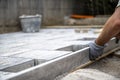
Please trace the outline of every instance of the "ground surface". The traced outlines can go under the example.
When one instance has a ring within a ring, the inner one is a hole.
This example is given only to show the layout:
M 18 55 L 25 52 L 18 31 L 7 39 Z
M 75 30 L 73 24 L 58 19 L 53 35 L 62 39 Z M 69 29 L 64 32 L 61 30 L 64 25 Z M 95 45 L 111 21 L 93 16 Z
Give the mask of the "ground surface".
M 86 32 L 82 31 L 76 33 L 74 29 L 41 29 L 40 32 L 36 33 L 27 33 L 19 32 L 3 34 L 0 34 L 0 58 L 4 57 L 8 58 L 12 57 L 15 58 L 16 61 L 18 59 L 16 58 L 31 59 L 31 61 L 24 63 L 24 60 L 23 62 L 15 63 L 15 61 L 13 60 L 6 61 L 8 60 L 7 58 L 5 62 L 5 60 L 0 62 L 0 65 L 4 65 L 2 67 L 3 70 L 0 70 L 4 72 L 4 68 L 7 68 L 7 72 L 9 72 L 13 73 L 15 71 L 11 68 L 14 66 L 17 72 L 20 67 L 26 68 L 25 69 L 45 62 L 71 53 L 75 51 L 83 48 L 87 46 L 89 42 L 93 41 L 97 36 L 97 34 L 94 34 L 93 30 L 91 29 Z M 3 76 L 3 74 L 0 74 L 0 76 L 4 77 Z M 23 64 L 25 65 L 20 65 Z M 89 39 L 90 37 L 90 41 Z M 28 65 L 30 66 L 27 66 Z M 6 67 L 7 66 L 9 67 Z
M 76 71 L 72 73 L 65 73 L 65 74 L 60 76 L 55 79 L 56 80 L 120 80 L 120 58 L 118 57 L 113 56 L 115 55 L 111 55 L 101 60 L 96 62 L 89 66 L 84 69 L 81 69 Z
M 93 64 L 89 66 L 89 68 L 96 69 L 109 74 L 114 76 L 120 79 L 120 58 L 113 56 L 112 57 L 108 57 Z
M 3 57 L 8 58 L 14 58 L 15 60 L 19 59 L 17 58 L 30 59 L 30 61 L 25 63 L 24 62 L 14 63 L 16 62 L 12 59 L 7 59 L 0 62 L 0 65 L 2 65 L 3 70 L 0 70 L 1 71 L 0 75 L 0 79 L 9 74 L 2 74 L 5 72 L 4 69 L 4 68 L 8 70 L 6 71 L 11 74 L 15 74 L 14 69 L 16 69 L 17 72 L 22 66 L 24 69 L 35 66 L 42 63 L 49 61 L 62 56 L 66 55 L 83 48 L 89 45 L 88 44 L 88 43 L 94 40 L 98 35 L 99 34 L 94 34 L 94 30 L 92 29 L 85 31 L 87 30 L 81 30 L 81 32 L 79 28 L 76 33 L 76 30 L 72 29 L 43 29 L 39 31 L 41 32 L 35 33 L 26 33 L 20 32 L 5 34 L 1 34 L 0 37 L 0 59 L 2 60 Z M 84 77 L 80 76 L 84 74 L 81 73 L 84 72 L 83 73 L 87 72 L 88 74 L 85 75 L 90 75 L 94 77 L 96 80 L 96 76 L 98 76 L 100 80 L 118 80 L 115 78 L 120 78 L 119 76 L 120 74 L 120 58 L 118 58 L 114 56 L 110 57 L 108 57 L 95 63 L 88 67 L 89 69 L 75 72 L 72 76 L 72 72 L 66 79 L 63 80 L 69 80 L 73 78 L 71 77 L 74 77 L 79 80 L 79 76 L 83 77 L 81 78 L 84 80 L 93 80 L 93 79 L 85 77 L 84 75 Z M 66 73 L 61 76 L 59 76 L 54 80 L 60 80 L 69 73 Z M 105 77 L 100 79 L 102 76 L 106 76 Z M 13 69 L 12 69 L 14 65 L 15 68 Z M 94 76 L 92 75 L 90 74 L 94 74 Z M 101 76 L 98 75 L 99 74 L 101 74 Z M 112 79 L 107 79 L 110 78 Z M 77 74 L 78 76 L 76 76 Z M 22 64 L 24 65 L 21 65 Z M 28 65 L 30 66 L 27 66 Z M 7 66 L 9 67 L 6 67 Z M 107 77 L 109 78 L 106 78 Z

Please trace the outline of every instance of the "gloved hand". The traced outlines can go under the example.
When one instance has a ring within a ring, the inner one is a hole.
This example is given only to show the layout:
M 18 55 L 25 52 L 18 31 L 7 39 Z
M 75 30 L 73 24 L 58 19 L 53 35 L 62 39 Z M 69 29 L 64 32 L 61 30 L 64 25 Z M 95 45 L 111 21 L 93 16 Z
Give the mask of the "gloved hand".
M 117 44 L 119 43 L 119 39 L 117 37 L 115 40 L 116 45 Z
M 105 46 L 100 46 L 95 43 L 96 42 L 93 42 L 89 43 L 90 50 L 89 48 L 90 51 L 89 52 L 89 58 L 92 62 L 94 60 L 103 54 L 103 49 L 104 51 Z

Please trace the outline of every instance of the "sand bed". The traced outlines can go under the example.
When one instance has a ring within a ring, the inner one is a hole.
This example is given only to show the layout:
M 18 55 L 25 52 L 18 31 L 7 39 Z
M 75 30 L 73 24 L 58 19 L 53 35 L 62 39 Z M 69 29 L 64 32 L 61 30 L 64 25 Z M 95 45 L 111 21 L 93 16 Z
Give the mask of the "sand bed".
M 106 73 L 114 76 L 120 78 L 120 58 L 113 56 L 108 56 L 108 57 L 99 61 L 95 63 L 94 63 L 87 68 L 89 68 L 96 69 Z
M 83 69 L 80 69 L 72 73 L 66 73 L 57 77 L 55 80 L 120 80 L 120 58 L 113 55 L 109 55 L 109 56 L 92 64 L 89 66 Z

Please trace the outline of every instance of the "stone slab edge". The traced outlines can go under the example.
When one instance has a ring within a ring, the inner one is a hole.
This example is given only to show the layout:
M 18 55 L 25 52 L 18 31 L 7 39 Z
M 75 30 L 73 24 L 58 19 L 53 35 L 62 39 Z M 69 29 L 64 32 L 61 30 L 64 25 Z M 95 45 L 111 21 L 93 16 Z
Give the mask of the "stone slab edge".
M 17 73 L 18 74 L 8 76 L 5 80 L 54 80 L 55 77 L 62 74 L 66 72 L 68 72 L 73 69 L 89 61 L 89 56 L 88 58 L 89 52 L 89 47 L 87 47 L 85 48 L 72 53 L 58 58 L 44 63 L 39 65 L 25 70 Z M 115 43 L 115 39 L 111 39 L 113 40 L 109 41 L 108 45 L 105 50 L 104 52 L 108 52 L 110 50 L 115 48 L 119 46 L 120 45 Z

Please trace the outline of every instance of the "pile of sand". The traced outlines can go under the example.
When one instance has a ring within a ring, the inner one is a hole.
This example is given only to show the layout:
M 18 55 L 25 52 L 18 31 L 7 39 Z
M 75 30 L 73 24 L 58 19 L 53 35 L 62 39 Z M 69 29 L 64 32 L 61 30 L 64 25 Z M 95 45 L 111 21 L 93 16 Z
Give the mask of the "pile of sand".
M 80 69 L 74 72 L 69 74 L 67 73 L 60 76 L 55 79 L 56 80 L 120 80 L 120 58 L 116 57 L 112 55 L 113 56 L 109 56 L 106 58 L 96 62 L 84 69 Z
M 116 78 L 113 76 L 100 71 L 95 69 L 81 69 L 77 71 L 76 71 L 72 73 L 71 73 L 62 79 L 60 80 L 118 80 L 120 79 Z

